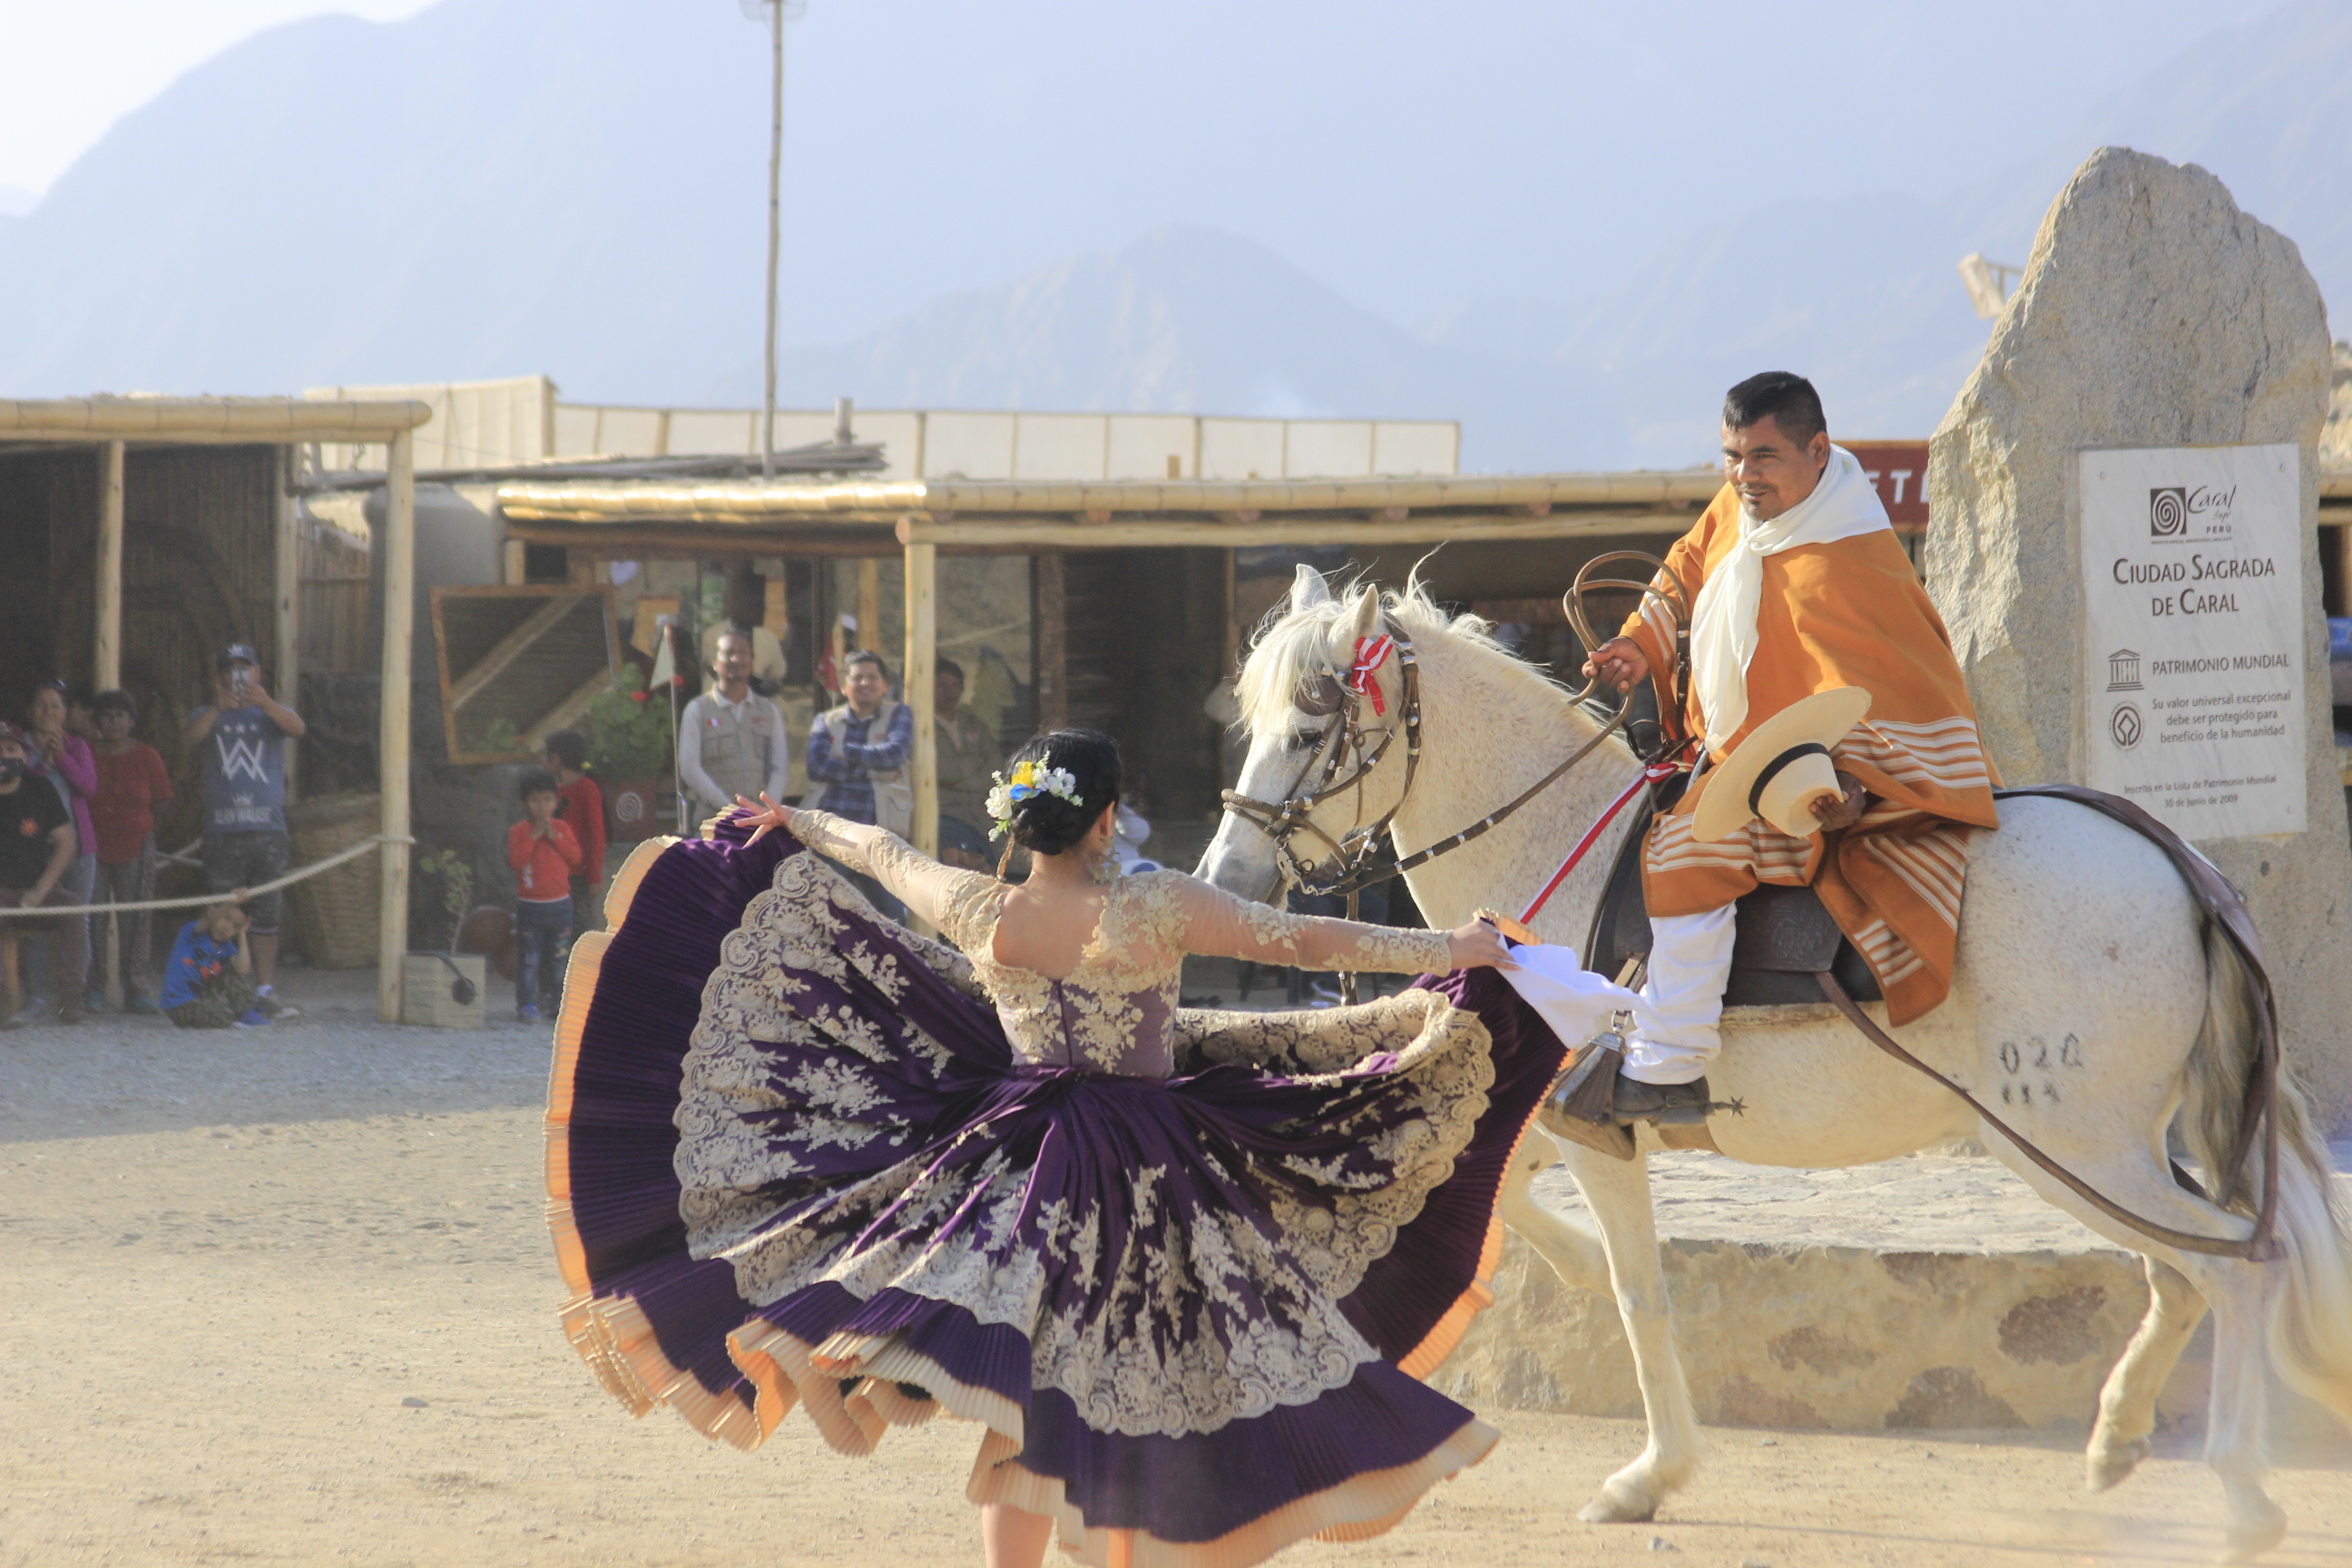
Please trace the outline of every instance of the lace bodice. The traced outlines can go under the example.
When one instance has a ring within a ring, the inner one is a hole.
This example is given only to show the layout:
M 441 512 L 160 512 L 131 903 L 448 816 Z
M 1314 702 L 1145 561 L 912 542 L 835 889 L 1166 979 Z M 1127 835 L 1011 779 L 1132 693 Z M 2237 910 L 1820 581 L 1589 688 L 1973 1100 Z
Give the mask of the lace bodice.
M 893 835 L 875 833 L 823 812 L 795 812 L 793 833 L 813 848 L 877 879 L 963 951 L 994 1003 L 1012 1046 L 1024 1061 L 1132 1076 L 1166 1077 L 1171 1069 L 1174 1014 L 1182 960 L 1187 953 L 1238 958 L 1274 965 L 1407 973 L 1443 973 L 1451 966 L 1445 933 L 1370 926 L 1340 920 L 1297 915 L 1238 899 L 1181 872 L 1162 869 L 1122 878 L 1108 888 L 1100 921 L 1074 970 L 1060 980 L 995 960 L 994 937 L 1010 886 L 981 873 L 941 866 Z

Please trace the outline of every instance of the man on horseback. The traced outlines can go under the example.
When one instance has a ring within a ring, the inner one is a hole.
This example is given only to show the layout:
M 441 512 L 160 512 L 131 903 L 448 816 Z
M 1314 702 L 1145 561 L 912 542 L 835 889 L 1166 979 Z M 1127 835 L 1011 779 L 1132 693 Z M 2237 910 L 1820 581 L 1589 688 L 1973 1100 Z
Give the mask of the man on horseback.
M 1817 391 L 1801 375 L 1766 372 L 1728 391 L 1721 414 L 1726 486 L 1665 559 L 1690 604 L 1688 691 L 1674 690 L 1678 614 L 1653 597 L 1583 667 L 1622 690 L 1652 679 L 1668 727 L 1696 743 L 1696 773 L 1680 799 L 1657 816 L 1643 846 L 1643 883 L 1654 939 L 1642 1008 L 1616 1083 L 1617 1121 L 1703 1116 L 1735 936 L 1735 900 L 1764 883 L 1811 887 L 1874 973 L 1897 1026 L 1935 1007 L 1948 992 L 1970 830 L 1996 826 L 1992 767 L 1981 750 L 1972 705 L 1944 627 L 1892 530 L 1874 486 L 1853 454 L 1831 444 Z M 1695 836 L 1694 819 L 1716 771 L 1759 725 L 1809 696 L 1851 686 L 1869 692 L 1869 712 L 1830 752 L 1843 797 L 1816 800 L 1817 832 L 1792 837 L 1750 812 L 1744 827 L 1714 843 Z

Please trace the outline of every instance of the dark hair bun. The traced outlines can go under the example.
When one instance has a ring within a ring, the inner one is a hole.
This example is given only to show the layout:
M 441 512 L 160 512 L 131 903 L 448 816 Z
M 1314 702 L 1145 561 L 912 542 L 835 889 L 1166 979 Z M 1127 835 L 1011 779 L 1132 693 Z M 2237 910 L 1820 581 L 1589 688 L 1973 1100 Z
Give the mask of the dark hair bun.
M 1057 855 L 1081 842 L 1103 810 L 1121 798 L 1122 765 L 1118 745 L 1108 735 L 1091 730 L 1061 730 L 1031 740 L 1012 760 L 1005 770 L 1007 777 L 1023 762 L 1035 762 L 1041 769 L 1066 771 L 1073 778 L 1081 801 L 1075 805 L 1056 795 L 1041 791 L 1012 805 L 1011 842 L 1036 854 Z

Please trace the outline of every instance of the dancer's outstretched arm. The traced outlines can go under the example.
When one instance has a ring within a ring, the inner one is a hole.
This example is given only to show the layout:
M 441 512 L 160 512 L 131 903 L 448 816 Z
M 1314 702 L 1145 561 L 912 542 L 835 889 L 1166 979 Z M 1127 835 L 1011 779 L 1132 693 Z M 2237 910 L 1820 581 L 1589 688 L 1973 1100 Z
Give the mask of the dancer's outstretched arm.
M 943 865 L 921 854 L 898 836 L 873 825 L 856 823 L 827 812 L 784 807 L 764 794 L 758 804 L 739 796 L 736 804 L 750 815 L 752 844 L 780 826 L 812 849 L 879 881 L 914 913 L 944 931 L 952 903 L 974 883 L 985 885 L 989 879 L 977 873 Z
M 1176 902 L 1184 924 L 1175 940 L 1186 952 L 1306 969 L 1420 973 L 1482 966 L 1512 967 L 1502 937 L 1489 922 L 1475 920 L 1450 932 L 1408 930 L 1323 917 L 1298 915 L 1237 898 L 1196 879 L 1181 880 Z

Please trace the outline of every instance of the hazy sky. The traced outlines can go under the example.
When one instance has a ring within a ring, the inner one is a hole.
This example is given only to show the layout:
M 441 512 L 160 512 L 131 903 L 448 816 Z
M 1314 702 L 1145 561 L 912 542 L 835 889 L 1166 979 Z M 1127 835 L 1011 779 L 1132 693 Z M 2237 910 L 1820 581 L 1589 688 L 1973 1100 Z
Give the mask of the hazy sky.
M 1007 279 L 1172 222 L 1207 223 L 1265 243 L 1370 309 L 1410 326 L 1475 294 L 1573 300 L 1622 282 L 1666 238 L 1789 197 L 1893 191 L 1931 198 L 2052 147 L 2101 96 L 2265 6 L 2244 0 L 1712 0 L 1606 5 L 1561 0 L 814 0 L 792 30 L 787 148 L 787 288 L 826 307 L 796 311 L 786 339 L 839 339 L 950 290 Z M 185 69 L 252 30 L 333 9 L 388 19 L 424 8 L 413 0 L 0 0 L 0 184 L 42 190 L 111 123 Z M 647 29 L 646 60 L 735 107 L 740 134 L 671 165 L 681 186 L 741 189 L 757 206 L 765 98 L 758 30 L 727 0 L 584 0 L 577 12 L 505 0 L 450 0 L 507 7 L 529 53 L 557 49 L 563 17 Z M 553 94 L 563 113 L 593 115 L 602 85 L 531 79 L 537 60 L 517 58 L 514 92 Z

